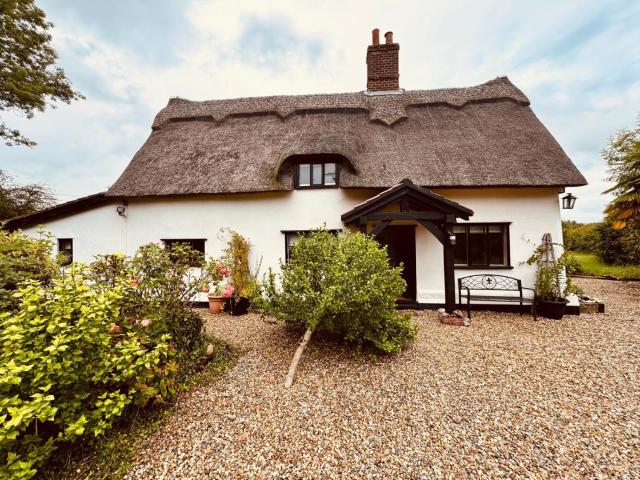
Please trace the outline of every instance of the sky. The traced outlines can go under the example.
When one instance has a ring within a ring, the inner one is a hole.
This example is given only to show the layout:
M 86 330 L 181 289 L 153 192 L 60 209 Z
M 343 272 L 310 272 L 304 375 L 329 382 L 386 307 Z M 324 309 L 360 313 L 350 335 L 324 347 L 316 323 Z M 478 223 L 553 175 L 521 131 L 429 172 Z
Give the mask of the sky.
M 50 185 L 60 202 L 105 190 L 114 182 L 149 135 L 154 116 L 174 96 L 197 100 L 251 96 L 362 91 L 366 83 L 365 53 L 373 28 L 394 32 L 394 40 L 400 43 L 400 84 L 405 90 L 473 86 L 505 74 L 529 97 L 533 109 L 588 180 L 589 186 L 568 189 L 578 197 L 575 209 L 563 211 L 563 218 L 581 221 L 598 221 L 608 198 L 600 193 L 607 188 L 606 167 L 600 155 L 610 136 L 621 129 L 633 127 L 640 112 L 640 0 L 584 1 L 455 1 L 244 0 L 240 2 L 208 0 L 112 0 L 107 2 L 67 0 L 36 0 L 54 26 L 52 43 L 59 55 L 59 62 L 76 89 L 86 96 L 86 100 L 56 106 L 29 120 L 3 111 L 3 119 L 39 144 L 34 148 L 0 146 L 0 166 L 21 182 L 35 182 Z

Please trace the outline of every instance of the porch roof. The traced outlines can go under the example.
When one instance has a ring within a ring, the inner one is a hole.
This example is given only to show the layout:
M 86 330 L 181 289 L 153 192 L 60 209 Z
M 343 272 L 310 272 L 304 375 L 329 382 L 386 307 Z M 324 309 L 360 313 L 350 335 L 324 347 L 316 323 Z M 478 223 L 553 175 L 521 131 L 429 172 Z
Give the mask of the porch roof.
M 475 213 L 472 210 L 443 196 L 416 185 L 409 179 L 403 179 L 400 183 L 380 193 L 357 205 L 347 212 L 343 213 L 341 217 L 344 224 L 350 224 L 355 222 L 362 217 L 404 198 L 412 198 L 429 207 L 429 209 L 446 215 L 450 215 L 467 220 Z M 413 218 L 418 219 L 419 214 L 416 212 L 413 213 L 406 212 L 395 215 L 404 215 L 409 219 Z

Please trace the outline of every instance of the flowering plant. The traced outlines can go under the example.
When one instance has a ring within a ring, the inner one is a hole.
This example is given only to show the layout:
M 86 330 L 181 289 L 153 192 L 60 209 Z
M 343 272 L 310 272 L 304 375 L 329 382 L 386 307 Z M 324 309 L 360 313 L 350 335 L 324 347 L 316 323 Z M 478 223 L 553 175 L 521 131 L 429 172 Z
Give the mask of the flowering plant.
M 227 266 L 219 262 L 214 267 L 215 272 L 217 273 L 212 280 L 212 286 L 202 290 L 208 292 L 211 297 L 218 297 L 229 298 L 233 294 L 234 290 L 233 286 L 229 282 L 229 270 Z

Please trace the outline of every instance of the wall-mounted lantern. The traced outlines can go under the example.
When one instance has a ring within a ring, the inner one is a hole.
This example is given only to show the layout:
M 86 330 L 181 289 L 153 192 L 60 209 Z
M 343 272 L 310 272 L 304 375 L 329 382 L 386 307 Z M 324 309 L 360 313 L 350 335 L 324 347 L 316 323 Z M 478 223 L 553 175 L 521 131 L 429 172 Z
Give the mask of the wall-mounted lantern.
M 449 240 L 451 245 L 455 246 L 456 244 L 456 237 L 453 233 L 449 233 Z
M 576 201 L 577 197 L 576 197 L 570 193 L 568 193 L 568 194 L 562 197 L 562 208 L 565 209 L 573 209 Z
M 126 217 L 126 206 L 118 206 L 116 209 L 116 211 L 119 216 Z

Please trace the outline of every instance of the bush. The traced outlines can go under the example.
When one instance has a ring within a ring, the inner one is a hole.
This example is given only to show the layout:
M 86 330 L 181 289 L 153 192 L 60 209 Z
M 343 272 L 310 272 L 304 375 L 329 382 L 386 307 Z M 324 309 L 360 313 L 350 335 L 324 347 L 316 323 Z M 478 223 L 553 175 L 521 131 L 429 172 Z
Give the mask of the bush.
M 375 240 L 362 234 L 349 232 L 337 236 L 325 231 L 318 231 L 302 238 L 293 246 L 289 262 L 281 266 L 280 287 L 276 286 L 276 276 L 270 271 L 268 282 L 263 286 L 262 297 L 256 301 L 264 311 L 277 317 L 289 325 L 337 335 L 360 350 L 365 345 L 372 346 L 379 351 L 391 353 L 400 351 L 407 343 L 415 338 L 416 328 L 411 324 L 410 315 L 396 313 L 396 298 L 405 290 L 406 284 L 400 275 L 401 269 L 391 267 L 385 250 Z
M 202 334 L 203 322 L 201 316 L 191 309 L 191 301 L 197 293 L 205 290 L 222 279 L 218 262 L 214 260 L 204 261 L 187 245 L 173 245 L 170 251 L 156 244 L 149 244 L 140 248 L 132 259 L 119 255 L 100 256 L 91 266 L 95 284 L 108 286 L 120 283 L 125 285 L 122 310 L 125 317 L 139 321 L 146 320 L 151 322 L 151 331 L 169 334 L 177 350 L 177 356 L 182 365 L 181 374 L 189 373 L 193 363 L 200 359 L 206 345 L 206 340 Z
M 52 256 L 52 243 L 49 237 L 43 233 L 39 238 L 34 238 L 24 235 L 21 231 L 9 232 L 0 229 L 0 311 L 17 308 L 19 302 L 11 296 L 20 284 L 27 280 L 35 280 L 47 285 L 59 268 Z
M 570 276 L 573 275 L 579 275 L 584 273 L 581 265 L 579 261 L 575 255 L 567 254 L 565 260 L 566 274 Z
M 122 317 L 120 311 L 126 289 L 121 285 L 102 289 L 93 288 L 83 267 L 71 266 L 66 275 L 56 277 L 49 289 L 34 281 L 29 281 L 18 291 L 19 309 L 0 314 L 0 459 L 0 478 L 29 478 L 35 474 L 36 467 L 62 442 L 100 435 L 133 403 L 142 406 L 150 402 L 161 402 L 175 393 L 178 364 L 173 359 L 175 351 L 169 342 L 170 336 L 150 328 L 148 323 Z
M 605 220 L 599 224 L 597 229 L 599 240 L 597 247 L 597 253 L 603 262 L 610 265 L 640 265 L 640 227 L 634 224 L 630 224 L 626 227 L 622 229 L 615 229 L 611 220 Z
M 584 224 L 573 221 L 563 221 L 562 226 L 564 245 L 565 249 L 573 251 L 592 253 L 596 253 L 598 245 L 599 237 L 598 231 L 599 223 L 588 223 Z

